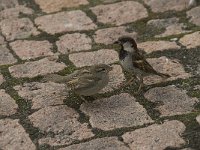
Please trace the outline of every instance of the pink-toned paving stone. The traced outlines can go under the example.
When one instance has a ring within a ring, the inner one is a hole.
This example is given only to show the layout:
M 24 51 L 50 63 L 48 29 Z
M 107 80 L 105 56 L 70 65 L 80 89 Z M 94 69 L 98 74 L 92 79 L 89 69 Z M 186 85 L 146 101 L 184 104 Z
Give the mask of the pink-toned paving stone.
M 90 129 L 87 128 L 88 124 L 86 123 L 80 124 L 82 123 L 78 122 L 79 115 L 75 110 L 64 105 L 59 105 L 61 106 L 51 106 L 43 108 L 29 116 L 30 121 L 32 122 L 34 126 L 39 128 L 42 132 L 52 132 L 55 134 L 54 137 L 45 137 L 39 140 L 39 144 L 45 144 L 45 143 L 53 146 L 60 145 L 66 145 L 70 144 L 75 141 L 89 138 L 93 136 L 93 134 Z
M 199 114 L 196 118 L 197 121 L 200 125 L 200 116 Z
M 0 120 L 0 147 L 4 149 L 17 149 L 22 150 L 27 149 L 34 150 L 36 149 L 35 145 L 34 145 L 29 137 L 29 136 L 25 131 L 23 127 L 18 123 L 20 121 L 18 120 L 4 119 L 6 120 Z
M 0 35 L 0 45 L 5 44 L 5 40 L 3 36 Z
M 69 56 L 70 62 L 71 60 L 76 67 L 81 67 L 94 65 L 99 64 L 110 64 L 118 61 L 119 60 L 118 58 L 118 54 L 115 50 L 109 49 L 101 49 L 101 50 L 90 52 L 83 52 L 71 54 Z
M 6 38 L 6 40 L 11 41 L 17 39 L 22 39 L 27 38 L 31 36 L 38 35 L 39 33 L 29 18 L 12 18 L 10 19 L 5 19 L 0 22 L 0 28 L 2 33 Z
M 146 42 L 140 43 L 138 44 L 138 48 L 143 50 L 147 53 L 150 53 L 156 51 L 170 50 L 173 49 L 180 49 L 180 46 L 177 45 L 176 42 L 162 41 L 148 41 Z
M 13 64 L 17 62 L 17 58 L 16 60 L 10 52 L 9 49 L 7 49 L 5 45 L 0 45 L 0 65 L 4 65 Z
M 0 74 L 0 85 L 5 81 L 2 74 Z
M 57 72 L 62 70 L 67 66 L 63 63 L 60 63 L 56 62 L 56 58 L 54 59 L 51 57 L 47 58 L 44 58 L 37 61 L 25 62 L 24 64 L 20 64 L 9 67 L 9 71 L 13 77 L 19 78 L 26 77 L 32 78 L 40 75 L 44 75 Z
M 191 22 L 196 25 L 199 26 L 200 26 L 200 16 L 199 18 L 200 10 L 200 5 L 199 7 L 195 7 L 187 12 L 187 17 L 190 18 L 190 22 Z
M 73 31 L 92 30 L 96 28 L 97 27 L 92 21 L 83 11 L 79 10 L 74 10 L 76 11 L 69 11 L 61 12 L 54 14 L 42 16 L 35 19 L 35 22 L 39 29 L 40 29 L 50 34 L 63 33 L 61 32 Z
M 30 108 L 35 109 L 44 108 L 44 107 L 56 105 L 63 104 L 63 100 L 65 99 L 68 94 L 67 89 L 66 89 L 64 84 L 59 84 L 51 82 L 45 83 L 31 82 L 33 83 L 26 83 L 22 85 L 15 86 L 14 89 L 18 92 L 19 96 L 26 100 L 31 100 L 32 102 L 32 107 Z
M 136 32 L 129 32 L 125 31 L 127 30 L 127 27 L 123 26 L 119 26 L 121 27 L 114 27 L 110 28 L 100 29 L 95 32 L 94 36 L 93 36 L 96 43 L 111 44 L 113 44 L 119 37 L 124 36 L 129 36 L 133 38 L 136 38 L 137 34 Z
M 0 11 L 0 20 L 6 19 L 15 18 L 19 17 L 20 14 L 24 14 L 29 15 L 33 14 L 33 10 L 30 8 L 20 5 L 18 6 L 17 6 L 13 8 L 6 9 L 2 11 Z
M 112 4 L 104 5 L 99 5 L 91 8 L 92 12 L 97 16 L 97 19 L 99 22 L 107 24 L 120 25 L 132 22 L 148 17 L 148 14 L 146 8 L 140 3 L 133 1 L 123 1 L 125 2 L 120 2 Z
M 183 65 L 179 63 L 179 61 L 175 59 L 170 59 L 164 56 L 157 58 L 148 58 L 147 60 L 153 67 L 156 71 L 170 75 L 170 78 L 164 79 L 159 76 L 155 75 L 151 75 L 144 77 L 144 83 L 147 85 L 155 84 L 156 83 L 169 81 L 179 79 L 179 78 L 184 79 L 188 78 L 192 76 L 190 73 L 185 72 Z
M 44 12 L 50 13 L 62 10 L 63 8 L 76 7 L 81 5 L 85 5 L 90 3 L 86 0 L 55 0 L 57 1 L 53 0 L 35 0 L 35 1 L 40 7 Z
M 68 54 L 69 53 L 82 51 L 86 50 L 90 50 L 91 48 L 92 40 L 85 34 L 76 33 L 72 34 L 67 34 L 63 36 L 62 36 L 58 39 L 60 40 L 56 42 L 57 48 L 58 46 L 58 51 L 59 51 L 64 54 Z
M 15 41 L 11 43 L 10 44 L 10 45 L 17 55 L 23 60 L 37 58 L 37 57 L 53 55 L 53 51 L 52 53 L 51 51 L 53 48 L 52 44 L 47 41 L 48 40 L 42 41 L 36 41 L 22 40 L 19 40 Z
M 19 123 L 19 121 L 18 119 L 14 120 L 8 119 L 2 119 L 4 120 L 0 120 L 0 145 L 1 149 L 8 150 L 15 150 L 13 149 L 20 150 L 28 150 L 26 149 L 32 150 L 36 150 L 36 147 L 31 140 L 29 136 L 24 129 Z
M 152 11 L 157 13 L 158 12 L 163 12 L 172 10 L 177 11 L 181 11 L 187 8 L 187 6 L 189 2 L 189 0 L 142 0 L 148 5 L 149 5 Z
M 168 147 L 181 147 L 182 145 L 186 143 L 182 137 L 180 136 L 184 131 L 186 127 L 185 126 L 182 122 L 174 120 L 170 121 L 167 121 L 162 124 L 155 124 L 144 128 L 138 129 L 134 131 L 125 133 L 122 137 L 124 140 L 124 142 L 128 144 L 132 150 L 163 150 Z
M 112 65 L 113 68 L 112 71 L 109 72 L 109 82 L 107 86 L 99 92 L 102 93 L 113 91 L 115 89 L 121 88 L 120 87 L 120 85 L 125 81 L 125 77 L 122 69 L 120 65 Z
M 9 116 L 16 113 L 18 108 L 18 105 L 14 102 L 16 101 L 9 96 L 11 95 L 9 95 L 4 91 L 6 90 L 1 89 L 0 92 L 0 115 L 7 116 Z
M 192 32 L 189 30 L 185 30 L 187 27 L 187 25 L 183 23 L 180 23 L 179 20 L 181 19 L 174 17 L 173 18 L 161 19 L 154 19 L 147 22 L 147 26 L 148 25 L 152 27 L 154 27 L 154 31 L 156 28 L 157 30 L 164 29 L 166 30 L 162 33 L 155 36 L 156 37 L 164 37 L 174 35 L 185 33 Z
M 191 34 L 188 34 L 182 37 L 179 41 L 180 43 L 188 48 L 194 48 L 200 46 L 200 31 L 196 32 L 195 32 Z
M 174 86 L 173 86 L 169 85 L 171 86 L 162 87 L 158 87 L 151 89 L 144 94 L 146 95 L 144 95 L 146 99 L 152 102 L 158 103 L 162 103 L 160 105 L 155 108 L 158 109 L 162 116 L 167 116 L 180 115 L 192 112 L 194 110 L 194 106 L 198 101 L 198 99 L 196 98 L 192 98 L 187 95 L 187 91 L 186 90 L 182 90 Z
M 64 148 L 58 149 L 61 150 L 130 150 L 123 142 L 119 141 L 117 137 L 104 137 L 106 138 L 102 138 L 91 140 L 91 141 L 79 144 L 72 145 Z
M 147 113 L 143 106 L 136 102 L 136 99 L 127 93 L 122 93 L 122 94 L 111 96 L 110 98 L 98 99 L 91 103 L 85 103 L 81 105 L 80 109 L 86 114 L 90 117 L 90 122 L 92 126 L 92 127 L 97 128 L 104 130 L 110 130 L 125 127 L 130 127 L 142 125 L 149 123 L 152 123 L 153 121 L 149 115 Z
M 18 0 L 1 0 L 0 3 L 0 11 L 2 11 L 2 10 L 15 7 L 19 5 Z

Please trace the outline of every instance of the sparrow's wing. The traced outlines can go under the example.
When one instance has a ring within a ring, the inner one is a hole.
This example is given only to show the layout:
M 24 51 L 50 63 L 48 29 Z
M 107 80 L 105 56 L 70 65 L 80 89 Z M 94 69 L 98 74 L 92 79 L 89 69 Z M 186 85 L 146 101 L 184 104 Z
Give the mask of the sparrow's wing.
M 131 57 L 133 57 L 132 61 L 133 59 L 133 66 L 140 69 L 141 70 L 145 72 L 155 74 L 160 76 L 166 78 L 170 77 L 170 75 L 158 72 L 148 63 L 143 55 L 138 51 L 139 52 L 137 52 Z
M 71 81 L 70 82 L 71 86 L 75 88 L 76 89 L 82 88 L 86 88 L 91 87 L 97 84 L 97 82 L 98 82 L 102 79 L 97 77 L 96 77 L 92 74 L 86 74 L 88 75 L 83 75 L 78 77 L 75 79 Z
M 132 61 L 133 59 L 133 66 L 145 72 L 152 73 L 157 73 L 154 69 L 146 60 L 143 55 L 140 54 L 142 53 L 137 52 L 133 54 L 135 55 L 131 56 L 133 57 Z

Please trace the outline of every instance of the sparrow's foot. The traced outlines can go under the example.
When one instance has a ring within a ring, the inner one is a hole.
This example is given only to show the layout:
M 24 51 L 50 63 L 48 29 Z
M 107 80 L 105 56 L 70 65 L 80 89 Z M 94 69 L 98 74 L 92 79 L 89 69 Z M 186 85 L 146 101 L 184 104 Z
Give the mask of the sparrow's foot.
M 134 77 L 133 77 L 126 82 L 122 84 L 122 87 L 128 86 L 129 85 L 134 81 Z

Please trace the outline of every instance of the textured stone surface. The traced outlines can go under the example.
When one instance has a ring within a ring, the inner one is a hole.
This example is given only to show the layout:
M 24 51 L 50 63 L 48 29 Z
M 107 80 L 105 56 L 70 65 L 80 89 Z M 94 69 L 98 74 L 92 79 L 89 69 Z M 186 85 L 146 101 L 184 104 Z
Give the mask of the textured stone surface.
M 29 137 L 29 136 L 24 129 L 18 122 L 20 120 L 3 119 L 5 120 L 0 120 L 0 145 L 1 149 L 7 150 L 11 150 L 15 149 L 20 150 L 25 150 L 27 149 L 32 150 L 36 150 L 36 149 L 35 145 L 34 145 Z
M 164 29 L 164 32 L 160 34 L 155 36 L 156 37 L 163 37 L 179 34 L 190 32 L 189 30 L 185 30 L 187 27 L 187 25 L 183 23 L 181 23 L 179 22 L 179 18 L 173 17 L 174 18 L 161 19 L 157 19 L 151 20 L 147 22 L 147 25 L 154 27 L 154 30 L 159 30 Z
M 92 52 L 85 52 L 70 54 L 69 57 L 70 61 L 72 61 L 76 67 L 78 67 L 89 66 L 97 64 L 108 64 L 113 63 L 117 61 L 118 61 L 118 53 L 116 51 L 109 49 L 103 49 L 101 50 L 100 50 Z
M 86 50 L 90 50 L 91 48 L 92 41 L 91 40 L 86 34 L 75 33 L 73 34 L 67 34 L 63 36 L 62 36 L 58 39 L 60 40 L 56 42 L 57 48 L 58 46 L 58 51 L 59 51 L 64 54 L 68 54 L 68 53 L 81 51 Z
M 96 43 L 111 44 L 113 44 L 119 37 L 124 36 L 129 36 L 133 38 L 136 38 L 137 33 L 135 32 L 129 32 L 125 31 L 128 29 L 124 26 L 119 26 L 121 27 L 114 27 L 110 28 L 100 29 L 95 32 L 94 36 L 93 36 Z
M 43 11 L 49 13 L 59 11 L 63 9 L 61 8 L 76 7 L 80 5 L 84 5 L 88 4 L 88 1 L 86 0 L 55 0 L 57 1 L 53 0 L 35 0 L 35 1 L 40 7 Z
M 10 43 L 10 45 L 17 55 L 23 60 L 28 59 L 35 58 L 43 56 L 53 55 L 53 52 L 52 54 L 51 49 L 53 49 L 52 43 L 51 45 L 47 40 L 43 41 L 37 41 L 21 40 L 17 40 L 17 41 Z
M 183 10 L 187 8 L 186 6 L 189 2 L 189 0 L 142 0 L 148 5 L 149 5 L 153 12 L 163 12 L 172 10 L 179 11 Z
M 188 48 L 194 48 L 198 46 L 200 46 L 200 31 L 196 32 L 194 32 L 194 33 L 183 36 L 179 41 L 179 42 Z
M 5 41 L 4 37 L 0 35 L 0 45 L 4 44 L 5 42 Z
M 52 132 L 56 135 L 52 138 L 53 137 L 46 137 L 39 140 L 39 144 L 43 144 L 46 143 L 52 145 L 59 145 L 70 144 L 75 141 L 77 140 L 81 140 L 89 138 L 93 136 L 93 134 L 90 129 L 87 128 L 87 123 L 82 123 L 84 124 L 79 123 L 77 120 L 79 116 L 77 112 L 67 106 L 63 105 L 53 107 L 51 106 L 43 108 L 29 116 L 30 121 L 32 122 L 34 126 L 39 128 L 42 132 Z
M 22 39 L 27 38 L 33 35 L 38 35 L 39 33 L 35 27 L 34 26 L 30 19 L 26 18 L 19 18 L 13 19 L 14 18 L 10 19 L 6 19 L 1 21 L 0 24 L 0 28 L 3 34 L 9 42 L 10 41 L 17 39 Z
M 0 89 L 0 115 L 9 116 L 16 113 L 18 108 L 18 105 L 14 102 L 16 101 L 9 96 L 11 95 L 9 95 L 5 92 L 6 91 L 2 89 L 1 91 Z
M 9 51 L 10 50 L 5 47 L 7 46 L 1 45 L 0 46 L 0 65 L 4 65 L 16 63 L 17 61 Z
M 125 77 L 123 73 L 122 69 L 120 65 L 112 65 L 113 68 L 112 71 L 109 72 L 109 82 L 107 86 L 103 89 L 101 89 L 103 90 L 99 92 L 102 93 L 113 91 L 113 89 L 118 89 L 123 82 L 125 81 Z
M 200 10 L 200 5 L 199 7 L 195 7 L 187 12 L 187 17 L 190 18 L 190 22 L 191 22 L 196 25 L 199 26 L 200 26 L 200 16 L 199 18 Z
M 148 85 L 157 83 L 167 81 L 175 80 L 180 78 L 185 79 L 191 77 L 191 74 L 185 72 L 184 67 L 180 64 L 178 60 L 174 59 L 170 59 L 164 56 L 157 58 L 150 58 L 146 60 L 153 66 L 153 68 L 157 71 L 163 73 L 169 74 L 171 77 L 167 79 L 163 79 L 160 77 L 155 75 L 151 75 L 146 77 L 144 77 L 144 83 Z
M 65 89 L 65 85 L 63 84 L 59 84 L 51 82 L 47 83 L 43 83 L 34 82 L 30 83 L 26 83 L 22 85 L 15 86 L 14 89 L 18 92 L 19 96 L 23 98 L 24 99 L 33 101 L 32 102 L 32 109 L 44 108 L 44 107 L 56 105 L 63 104 L 63 100 L 65 99 L 68 93 L 67 94 L 67 89 Z
M 125 2 L 114 3 L 116 4 L 100 5 L 96 6 L 90 9 L 96 14 L 96 15 L 99 22 L 111 24 L 118 25 L 120 25 L 136 21 L 140 19 L 144 18 L 148 16 L 147 10 L 145 9 L 143 5 L 137 2 L 131 1 L 123 1 Z
M 79 144 L 71 145 L 73 146 L 67 146 L 69 147 L 58 149 L 61 150 L 130 150 L 129 148 L 125 146 L 125 144 L 118 140 L 117 137 L 104 137 L 106 138 L 102 138 L 91 140 L 91 141 Z
M 192 98 L 188 97 L 187 92 L 187 91 L 179 89 L 179 88 L 169 85 L 171 86 L 162 87 L 158 87 L 151 89 L 144 94 L 145 98 L 152 102 L 158 103 L 162 103 L 155 109 L 158 109 L 162 116 L 166 116 L 179 115 L 189 113 L 194 109 L 194 104 L 198 102 L 198 99 L 196 98 Z
M 135 101 L 135 98 L 126 93 L 123 93 L 119 95 L 115 95 L 109 98 L 95 100 L 94 102 L 90 103 L 86 103 L 82 104 L 80 109 L 90 117 L 90 122 L 93 128 L 99 128 L 103 130 L 110 130 L 118 128 L 127 127 L 131 127 L 153 122 L 153 121 L 147 113 L 143 106 L 139 104 L 139 103 Z
M 150 53 L 156 51 L 160 51 L 174 49 L 180 49 L 180 45 L 179 47 L 175 42 L 163 41 L 148 41 L 146 42 L 140 43 L 138 44 L 138 48 L 143 50 L 147 53 Z
M 0 85 L 5 81 L 3 77 L 4 76 L 0 74 Z
M 91 30 L 96 28 L 96 26 L 89 17 L 87 17 L 85 13 L 79 10 L 74 10 L 76 11 L 62 12 L 50 15 L 42 16 L 35 19 L 35 23 L 37 24 L 38 28 L 50 34 L 60 33 L 63 32 L 72 31 Z
M 6 9 L 2 11 L 0 11 L 0 20 L 14 18 L 16 18 L 20 16 L 20 14 L 30 15 L 33 14 L 33 10 L 30 8 L 25 7 L 21 5 L 18 6 L 13 8 Z
M 32 78 L 41 75 L 45 75 L 45 74 L 57 72 L 62 70 L 67 66 L 63 63 L 59 63 L 54 60 L 52 60 L 49 58 L 45 58 L 37 61 L 27 62 L 26 62 L 23 64 L 16 65 L 9 67 L 9 70 L 12 76 L 19 78 L 22 77 L 27 77 Z
M 15 7 L 19 5 L 18 0 L 1 0 L 0 3 L 0 11 L 2 11 L 2 10 Z
M 135 130 L 135 131 L 125 133 L 122 137 L 123 137 L 125 143 L 129 143 L 128 144 L 132 150 L 151 150 L 149 149 L 156 150 L 163 150 L 168 147 L 181 147 L 181 145 L 186 143 L 180 136 L 184 131 L 186 127 L 185 126 L 182 122 L 174 120 L 173 121 L 163 122 L 165 123 L 158 125 L 159 124 L 155 124 L 145 128 Z

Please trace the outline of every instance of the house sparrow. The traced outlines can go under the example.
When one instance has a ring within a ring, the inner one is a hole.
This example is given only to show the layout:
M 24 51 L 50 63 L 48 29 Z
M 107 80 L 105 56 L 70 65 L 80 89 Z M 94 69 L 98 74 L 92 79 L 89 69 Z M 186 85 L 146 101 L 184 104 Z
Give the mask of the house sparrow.
M 171 77 L 167 74 L 164 74 L 156 71 L 146 60 L 142 53 L 137 47 L 137 45 L 134 39 L 130 37 L 127 37 L 123 36 L 125 37 L 121 37 L 113 44 L 117 44 L 121 46 L 121 48 L 119 52 L 119 59 L 122 66 L 126 71 L 131 73 L 140 81 L 140 85 L 138 91 L 138 93 L 141 89 L 143 85 L 143 78 L 144 76 L 149 74 L 153 74 L 166 78 Z M 127 83 L 127 84 L 131 82 L 134 78 L 133 76 Z
M 109 77 L 108 74 L 112 69 L 112 67 L 104 64 L 98 64 L 100 65 L 95 65 L 90 67 L 79 69 L 81 70 L 77 70 L 71 74 L 66 76 L 63 76 L 55 74 L 50 74 L 44 77 L 43 80 L 44 81 L 50 81 L 58 83 L 64 83 L 68 86 L 77 94 L 81 96 L 89 96 L 93 95 L 97 93 L 107 85 L 109 81 Z

